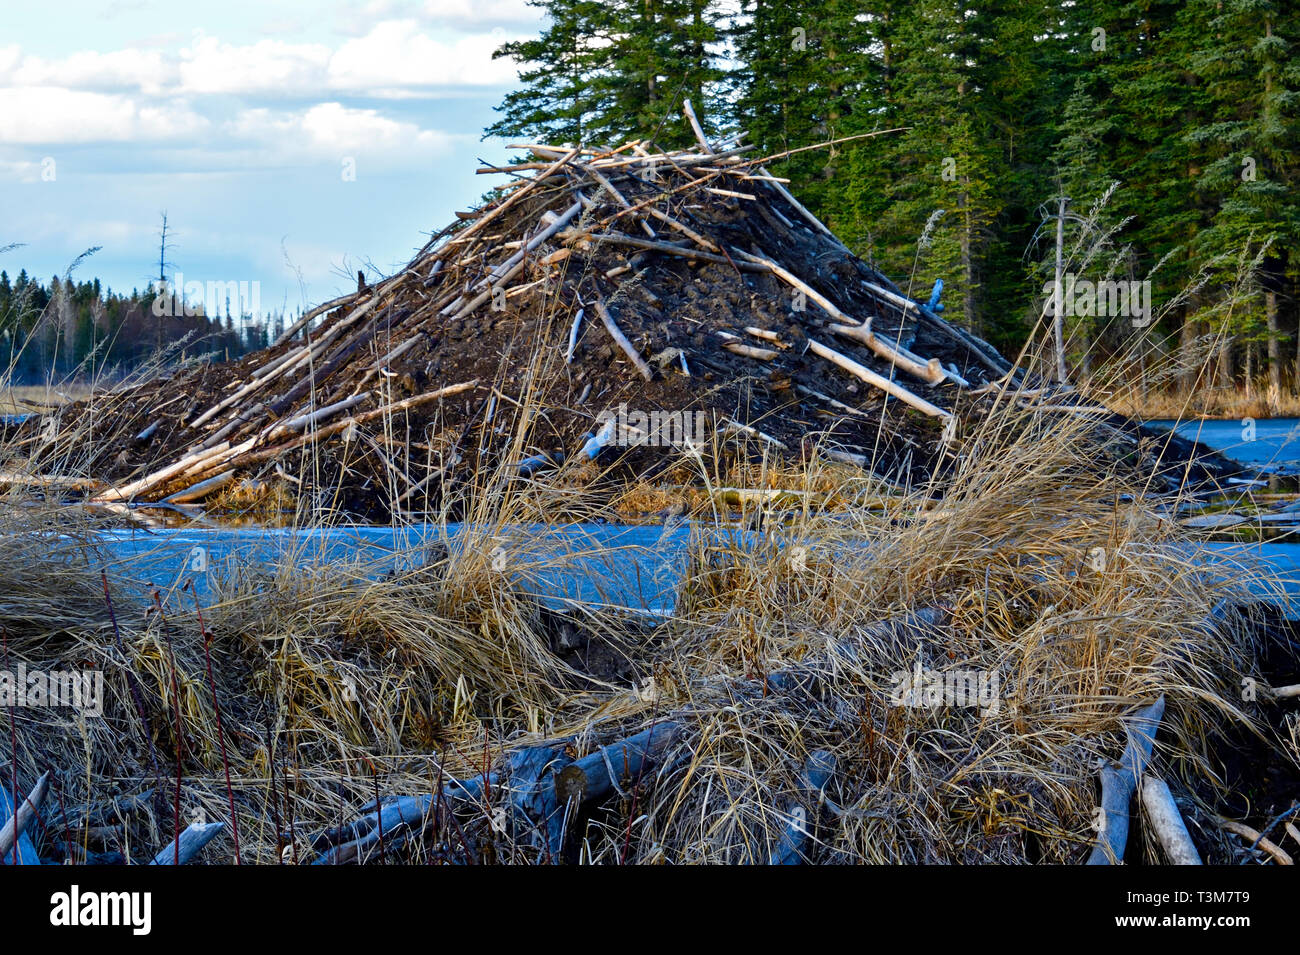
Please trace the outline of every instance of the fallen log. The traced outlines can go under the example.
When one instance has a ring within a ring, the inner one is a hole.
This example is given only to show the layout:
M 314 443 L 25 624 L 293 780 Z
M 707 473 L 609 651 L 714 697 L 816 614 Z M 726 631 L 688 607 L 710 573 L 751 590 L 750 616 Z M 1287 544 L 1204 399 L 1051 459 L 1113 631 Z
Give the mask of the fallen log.
M 1140 710 L 1125 722 L 1127 745 L 1119 762 L 1104 763 L 1100 771 L 1102 796 L 1097 818 L 1098 830 L 1097 840 L 1086 864 L 1091 865 L 1119 864 L 1123 862 L 1129 827 L 1129 805 L 1151 756 L 1155 736 L 1165 708 L 1165 698 L 1162 694 L 1156 702 Z
M 50 773 L 47 771 L 40 776 L 32 790 L 9 816 L 0 832 L 0 858 L 6 865 L 15 861 L 19 864 L 40 864 L 39 857 L 31 840 L 25 836 L 26 828 L 37 814 L 48 790 Z M 2 808 L 8 813 L 9 796 L 5 791 L 3 798 L 4 804 Z M 15 844 L 19 845 L 15 860 Z
M 1201 865 L 1202 861 L 1176 805 L 1168 786 L 1161 778 L 1146 773 L 1142 779 L 1141 800 L 1148 822 L 1171 865 Z
M 770 864 L 775 865 L 798 865 L 807 861 L 807 844 L 810 840 L 813 822 L 825 786 L 835 772 L 837 761 L 833 753 L 825 750 L 817 750 L 810 755 L 799 776 L 798 789 L 804 800 L 792 803 L 787 812 L 791 820 L 771 855 Z
M 510 803 L 516 814 L 530 825 L 544 843 L 551 859 L 557 859 L 561 854 L 565 837 L 564 808 L 558 799 L 553 777 L 572 762 L 567 751 L 573 740 L 569 737 L 514 750 L 507 759 L 508 774 L 506 787 Z
M 930 416 L 946 420 L 952 417 L 948 412 L 921 398 L 899 384 L 880 375 L 850 358 L 810 338 L 808 342 L 810 350 L 815 354 L 832 362 L 851 374 Z
M 438 799 L 432 794 L 402 797 L 385 803 L 362 818 L 316 837 L 311 847 L 319 849 L 331 846 L 311 864 L 318 865 L 333 865 L 363 862 L 384 853 L 404 845 L 411 835 L 422 832 L 432 821 L 435 804 L 463 812 L 466 806 L 478 806 L 484 795 L 497 781 L 496 774 L 489 774 L 487 778 L 475 777 L 465 781 L 453 780 L 441 788 Z
M 158 852 L 148 865 L 186 865 L 214 838 L 225 828 L 225 822 L 201 823 L 195 822 L 180 832 L 174 840 Z
M 627 787 L 645 781 L 649 772 L 661 776 L 693 755 L 688 745 L 675 752 L 672 747 L 686 735 L 685 714 L 662 719 L 629 737 L 609 743 L 574 761 L 566 754 L 571 739 L 552 740 L 513 751 L 506 761 L 509 772 L 518 774 L 516 779 L 495 772 L 463 781 L 451 779 L 439 790 L 438 800 L 450 810 L 463 814 L 486 811 L 485 792 L 505 786 L 513 809 L 530 820 L 540 833 L 544 833 L 553 858 L 558 856 L 566 821 L 588 812 L 613 794 L 628 795 Z M 798 666 L 770 674 L 765 678 L 717 688 L 729 699 L 762 699 L 771 692 L 821 694 L 821 676 L 828 667 L 863 666 L 863 651 L 882 640 L 914 642 L 933 635 L 949 613 L 941 608 L 925 608 L 875 624 L 868 635 L 850 635 Z M 313 864 L 338 864 L 363 861 L 379 854 L 382 833 L 382 852 L 390 851 L 430 825 L 435 796 L 425 794 L 394 798 L 376 807 L 373 802 L 362 808 L 366 815 L 313 837 L 309 845 L 322 853 Z M 810 784 L 829 762 L 822 757 L 810 762 Z M 821 791 L 822 781 L 807 792 Z
M 646 771 L 662 757 L 683 732 L 683 725 L 674 721 L 664 721 L 626 739 L 609 744 L 566 766 L 555 775 L 555 793 L 560 804 L 568 803 L 579 809 L 591 806 L 616 792 L 623 792 L 624 786 L 636 784 Z

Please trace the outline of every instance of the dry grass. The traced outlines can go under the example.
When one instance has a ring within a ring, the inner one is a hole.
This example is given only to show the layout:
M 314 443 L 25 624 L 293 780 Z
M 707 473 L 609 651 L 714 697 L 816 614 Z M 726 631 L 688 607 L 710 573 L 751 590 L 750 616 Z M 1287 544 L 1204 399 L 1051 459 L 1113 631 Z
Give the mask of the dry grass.
M 90 393 L 90 388 L 82 385 L 66 385 L 52 383 L 45 385 L 10 385 L 0 390 L 0 414 L 20 414 L 32 412 L 40 412 L 88 397 Z
M 0 616 L 11 665 L 54 669 L 88 665 L 105 671 L 109 698 L 103 719 L 37 709 L 13 711 L 17 761 L 0 745 L 22 788 L 43 768 L 58 768 L 64 809 L 154 787 L 162 796 L 150 810 L 107 835 L 67 819 L 73 843 L 151 856 L 174 831 L 177 745 L 181 763 L 180 820 L 230 818 L 220 749 L 227 748 L 244 863 L 311 859 L 307 836 L 348 820 L 375 797 L 428 792 L 440 777 L 474 778 L 529 741 L 566 736 L 573 756 L 670 717 L 685 728 L 661 774 L 623 781 L 625 797 L 580 824 L 579 858 L 593 862 L 766 862 L 800 802 L 820 816 L 812 855 L 823 862 L 1078 862 L 1092 838 L 1096 758 L 1121 751 L 1123 716 L 1163 693 L 1170 705 L 1156 751 L 1160 771 L 1180 781 L 1196 813 L 1209 813 L 1221 796 L 1220 736 L 1230 725 L 1270 734 L 1240 702 L 1241 678 L 1258 675 L 1254 631 L 1233 614 L 1207 626 L 1217 605 L 1241 585 L 1210 576 L 1189 549 L 1113 475 L 1097 474 L 1078 425 L 1024 417 L 973 434 L 965 461 L 947 485 L 867 495 L 833 510 L 792 508 L 787 524 L 726 539 L 698 530 L 674 616 L 652 628 L 594 609 L 564 623 L 525 594 L 530 542 L 513 529 L 556 511 L 580 519 L 583 492 L 563 471 L 553 481 L 524 483 L 486 474 L 465 506 L 474 526 L 447 550 L 411 556 L 400 576 L 374 580 L 362 566 L 235 568 L 204 601 L 223 730 L 204 668 L 204 641 L 191 595 L 175 590 L 159 615 L 137 584 L 117 579 L 111 589 L 122 649 L 115 645 L 89 519 L 30 508 L 5 509 L 0 559 L 9 571 Z M 406 859 L 548 860 L 524 826 L 494 829 L 489 805 L 405 848 Z M 922 671 L 972 671 L 997 689 L 979 705 L 898 706 L 899 676 Z M 584 671 L 560 651 L 559 630 L 576 622 L 589 645 L 614 646 L 632 662 L 631 683 Z M 831 751 L 838 763 L 820 810 L 797 792 L 797 775 L 815 750 Z M 816 490 L 828 480 L 814 458 L 801 483 L 785 464 L 768 475 L 759 461 L 750 484 Z M 793 672 L 817 690 L 763 691 L 765 675 Z M 889 626 L 922 608 L 936 608 L 939 625 Z M 546 557 L 552 567 L 593 556 L 573 544 Z M 213 861 L 232 861 L 234 844 L 224 835 L 204 853 Z M 63 819 L 49 812 L 42 844 L 62 840 Z M 706 488 L 736 473 L 701 472 Z M 131 696 L 133 679 L 143 696 L 143 720 Z M 1274 759 L 1296 762 L 1279 744 Z
M 1109 388 L 1103 398 L 1107 406 L 1120 413 L 1144 419 L 1182 419 L 1203 417 L 1227 419 L 1285 417 L 1300 417 L 1300 397 L 1284 387 L 1278 395 L 1271 395 L 1267 379 L 1262 378 L 1250 387 L 1213 388 L 1203 387 L 1189 392 L 1181 389 L 1151 390 L 1144 395 L 1135 388 Z

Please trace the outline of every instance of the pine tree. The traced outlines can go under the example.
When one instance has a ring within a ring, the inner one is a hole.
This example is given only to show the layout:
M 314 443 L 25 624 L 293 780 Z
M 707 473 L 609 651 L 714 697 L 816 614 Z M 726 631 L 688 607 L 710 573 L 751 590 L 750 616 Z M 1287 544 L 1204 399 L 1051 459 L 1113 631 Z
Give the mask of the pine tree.
M 592 89 L 592 76 L 608 63 L 608 51 L 593 44 L 602 5 L 588 0 L 528 0 L 529 5 L 545 10 L 550 23 L 537 39 L 507 43 L 494 51 L 493 58 L 509 57 L 523 64 L 520 74 L 521 88 L 507 94 L 497 111 L 504 115 L 486 130 L 485 136 L 533 136 L 545 142 L 578 144 L 586 140 L 588 120 L 599 112 L 600 105 Z
M 632 138 L 653 138 L 662 145 L 677 146 L 693 142 L 693 134 L 681 115 L 683 98 L 690 97 L 708 118 L 722 73 L 716 62 L 719 10 L 707 0 L 616 0 L 606 3 L 583 0 L 528 0 L 547 12 L 551 22 L 538 39 L 505 44 L 494 53 L 495 57 L 509 56 L 524 63 L 521 89 L 508 94 L 497 110 L 505 115 L 487 130 L 487 135 L 536 137 L 545 141 L 591 144 L 617 144 Z

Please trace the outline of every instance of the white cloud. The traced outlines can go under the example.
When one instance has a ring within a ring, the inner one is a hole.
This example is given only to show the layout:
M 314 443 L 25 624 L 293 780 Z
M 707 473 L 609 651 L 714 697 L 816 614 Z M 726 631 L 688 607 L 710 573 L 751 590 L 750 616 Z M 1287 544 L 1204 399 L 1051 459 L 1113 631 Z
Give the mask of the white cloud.
M 43 144 L 138 141 L 181 140 L 200 135 L 209 121 L 190 110 L 183 101 L 143 105 L 130 97 L 51 87 L 0 88 L 0 141 L 13 144 Z
M 436 40 L 421 32 L 416 20 L 392 20 L 377 24 L 365 37 L 346 41 L 332 57 L 329 64 L 330 87 L 341 90 L 389 89 L 417 87 L 503 85 L 511 83 L 517 77 L 514 65 L 505 60 L 492 60 L 492 52 L 508 38 L 501 32 L 470 35 L 449 43 Z
M 330 57 L 329 47 L 317 44 L 291 44 L 276 40 L 262 40 L 250 45 L 235 45 L 222 43 L 213 37 L 202 36 L 181 52 L 179 92 L 195 94 L 228 93 L 275 93 L 320 88 Z
M 17 44 L 0 47 L 0 87 L 40 87 L 87 91 L 134 91 L 151 98 L 234 96 L 267 99 L 337 93 L 393 98 L 439 95 L 456 90 L 512 85 L 517 77 L 516 67 L 510 60 L 493 60 L 492 53 L 504 42 L 517 38 L 498 27 L 488 32 L 481 26 L 510 16 L 522 0 L 484 0 L 482 14 L 475 13 L 474 0 L 431 0 L 430 7 L 445 7 L 450 17 L 463 17 L 481 29 L 456 35 L 443 32 L 434 35 L 415 18 L 373 20 L 364 34 L 345 40 L 335 48 L 321 43 L 294 43 L 268 38 L 245 44 L 227 42 L 198 32 L 183 46 L 167 48 L 131 48 L 107 52 L 81 51 L 56 59 L 25 55 Z
M 39 162 L 24 160 L 0 160 L 0 181 L 14 181 L 22 183 L 35 183 L 41 181 L 41 173 L 42 167 Z
M 407 164 L 449 153 L 458 140 L 472 138 L 421 128 L 415 124 L 391 119 L 372 109 L 349 108 L 335 101 L 316 105 L 303 111 L 281 112 L 261 108 L 246 110 L 229 122 L 225 130 L 232 144 L 258 151 L 266 161 L 289 162 L 326 157 L 335 160 L 351 155 L 363 155 L 382 165 Z
M 160 52 L 129 49 L 110 52 L 80 51 L 57 61 L 31 56 L 25 57 L 6 69 L 4 54 L 0 51 L 0 75 L 6 76 L 9 83 L 16 86 L 38 86 L 88 90 L 99 90 L 135 88 L 148 95 L 156 95 L 175 83 L 178 73 L 175 65 L 166 61 Z

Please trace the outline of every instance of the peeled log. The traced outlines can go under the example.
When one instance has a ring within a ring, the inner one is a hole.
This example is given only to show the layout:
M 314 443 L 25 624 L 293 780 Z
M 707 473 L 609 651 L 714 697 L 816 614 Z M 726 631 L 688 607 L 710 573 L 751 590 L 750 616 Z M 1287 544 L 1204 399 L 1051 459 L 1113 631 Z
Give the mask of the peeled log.
M 949 413 L 916 395 L 900 385 L 880 375 L 850 358 L 810 338 L 808 338 L 809 348 L 813 353 L 830 361 L 851 374 L 930 416 L 946 419 L 952 417 Z
M 1088 865 L 1118 864 L 1123 861 L 1129 826 L 1129 804 L 1152 753 L 1155 735 L 1165 707 L 1165 698 L 1163 694 L 1157 701 L 1136 714 L 1126 725 L 1128 740 L 1125 751 L 1118 763 L 1103 765 L 1101 772 L 1102 795 L 1099 820 L 1100 826 L 1097 841 L 1087 862 Z
M 22 802 L 0 831 L 0 857 L 7 863 L 12 859 L 15 842 L 19 843 L 18 864 L 39 864 L 39 858 L 32 842 L 23 835 L 27 826 L 37 813 L 48 790 L 49 775 L 48 771 L 39 778 L 32 791 Z M 7 809 L 8 798 L 6 793 L 3 808 Z
M 1158 777 L 1148 774 L 1142 779 L 1141 800 L 1149 823 L 1170 863 L 1174 865 L 1201 865 L 1202 861 L 1180 814 L 1167 784 Z
M 152 860 L 148 865 L 161 865 L 186 864 L 193 859 L 204 846 L 214 838 L 225 826 L 225 822 L 193 823 L 180 833 L 179 839 L 168 843 Z

